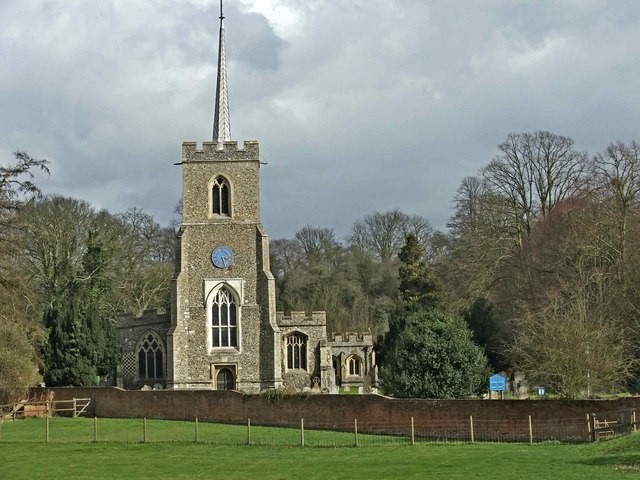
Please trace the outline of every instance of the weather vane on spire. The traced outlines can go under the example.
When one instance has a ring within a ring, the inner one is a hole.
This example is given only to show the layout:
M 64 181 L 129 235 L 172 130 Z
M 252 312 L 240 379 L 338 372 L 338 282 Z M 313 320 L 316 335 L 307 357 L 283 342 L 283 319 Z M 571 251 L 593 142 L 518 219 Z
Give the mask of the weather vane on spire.
M 220 21 L 219 38 L 218 61 L 216 92 L 216 96 L 214 108 L 213 141 L 222 142 L 230 140 L 230 122 L 228 96 L 226 72 L 226 66 L 224 42 L 224 18 L 222 4 L 222 0 L 220 0 Z

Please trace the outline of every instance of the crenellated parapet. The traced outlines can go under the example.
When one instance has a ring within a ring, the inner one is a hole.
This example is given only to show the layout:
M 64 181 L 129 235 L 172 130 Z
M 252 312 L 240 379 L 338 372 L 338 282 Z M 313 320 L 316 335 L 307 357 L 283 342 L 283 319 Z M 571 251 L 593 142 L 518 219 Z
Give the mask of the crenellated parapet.
M 132 328 L 151 325 L 162 325 L 166 324 L 168 326 L 170 322 L 170 314 L 164 310 L 156 309 L 151 309 L 147 310 L 144 310 L 142 316 L 135 316 L 131 313 L 121 314 L 116 319 L 116 328 L 119 329 Z
M 326 325 L 326 312 L 322 311 L 314 311 L 309 314 L 303 311 L 293 311 L 286 315 L 281 311 L 276 313 L 276 320 L 278 325 L 283 326 L 302 326 L 306 325 L 311 326 L 322 326 Z
M 333 347 L 352 346 L 360 346 L 364 347 L 373 345 L 373 337 L 371 333 L 363 332 L 355 332 L 337 333 L 333 332 L 329 341 L 329 342 Z
M 244 162 L 249 161 L 259 161 L 259 143 L 256 141 L 250 141 L 246 140 L 240 148 L 237 141 L 211 142 L 203 142 L 199 149 L 197 142 L 183 142 L 182 147 L 182 163 L 188 163 L 223 161 L 240 161 Z

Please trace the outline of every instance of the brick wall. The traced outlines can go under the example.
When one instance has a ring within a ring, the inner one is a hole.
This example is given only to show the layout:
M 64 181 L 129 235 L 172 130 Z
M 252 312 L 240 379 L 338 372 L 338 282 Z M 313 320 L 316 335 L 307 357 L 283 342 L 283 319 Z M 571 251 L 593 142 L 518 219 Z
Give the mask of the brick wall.
M 299 426 L 300 419 L 304 418 L 305 426 L 341 430 L 352 430 L 355 418 L 362 433 L 370 430 L 394 432 L 399 427 L 408 427 L 413 416 L 417 435 L 451 436 L 453 432 L 468 431 L 469 417 L 473 416 L 477 439 L 481 439 L 485 430 L 506 438 L 525 440 L 528 436 L 528 417 L 532 416 L 533 432 L 556 431 L 558 440 L 588 441 L 587 414 L 640 408 L 640 397 L 611 400 L 448 400 L 394 399 L 373 395 L 299 395 L 272 397 L 265 395 L 247 395 L 231 391 L 127 391 L 115 388 L 52 388 L 54 400 L 65 400 L 75 398 L 92 398 L 92 409 L 88 414 L 100 417 L 179 419 L 190 420 L 196 417 L 203 421 L 230 423 L 245 423 L 249 417 L 255 425 Z

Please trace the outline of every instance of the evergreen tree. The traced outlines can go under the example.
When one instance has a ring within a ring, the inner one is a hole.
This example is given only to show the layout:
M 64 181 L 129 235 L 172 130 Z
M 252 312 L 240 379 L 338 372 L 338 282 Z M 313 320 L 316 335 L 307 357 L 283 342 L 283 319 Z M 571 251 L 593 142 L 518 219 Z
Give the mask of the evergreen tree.
M 388 354 L 381 373 L 385 391 L 399 397 L 420 398 L 465 398 L 478 394 L 483 390 L 489 371 L 482 349 L 473 343 L 470 332 L 460 317 L 452 316 L 440 310 L 434 309 L 410 313 L 405 319 L 405 326 L 394 343 L 394 347 Z
M 484 297 L 480 297 L 475 300 L 470 307 L 463 312 L 463 317 L 473 334 L 473 341 L 478 345 L 483 348 L 491 366 L 492 366 L 494 371 L 500 371 L 507 367 L 502 351 L 500 343 L 500 339 L 502 332 L 492 303 Z
M 83 271 L 81 277 L 72 280 L 68 293 L 45 312 L 44 322 L 49 334 L 49 340 L 44 352 L 45 360 L 45 380 L 48 385 L 62 385 L 89 386 L 97 384 L 100 377 L 112 373 L 117 360 L 117 351 L 114 326 L 110 319 L 108 308 L 104 304 L 110 290 L 110 281 L 103 275 L 106 260 L 102 245 L 94 232 L 89 232 L 88 245 L 82 260 Z
M 434 272 L 425 261 L 425 253 L 414 235 L 406 236 L 406 241 L 398 257 L 402 263 L 399 269 L 399 295 L 383 349 L 381 377 L 385 391 L 396 396 L 416 398 L 465 398 L 480 392 L 488 375 L 487 362 L 481 348 L 473 343 L 472 334 L 462 318 L 449 315 L 443 309 L 443 296 L 440 283 Z

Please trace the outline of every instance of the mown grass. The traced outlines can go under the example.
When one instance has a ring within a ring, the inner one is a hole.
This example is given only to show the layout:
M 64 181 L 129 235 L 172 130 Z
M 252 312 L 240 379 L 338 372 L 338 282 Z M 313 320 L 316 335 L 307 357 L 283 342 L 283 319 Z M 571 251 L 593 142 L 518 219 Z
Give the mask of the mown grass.
M 198 479 L 203 478 L 302 478 L 306 480 L 336 478 L 521 479 L 623 479 L 640 477 L 640 433 L 606 442 L 584 445 L 538 444 L 534 445 L 512 444 L 421 444 L 414 446 L 395 445 L 364 448 L 300 448 L 299 431 L 294 429 L 264 428 L 252 427 L 252 440 L 262 445 L 246 446 L 246 427 L 199 423 L 200 440 L 207 443 L 194 443 L 195 431 L 193 422 L 148 421 L 148 440 L 161 443 L 142 443 L 142 420 L 100 419 L 99 424 L 99 443 L 93 443 L 93 422 L 89 419 L 53 419 L 50 423 L 50 443 L 44 444 L 44 421 L 28 420 L 4 423 L 0 443 L 0 479 L 93 478 L 97 479 L 116 478 Z M 337 432 L 320 432 L 337 445 L 336 438 L 345 438 L 345 445 L 353 445 L 353 434 Z

